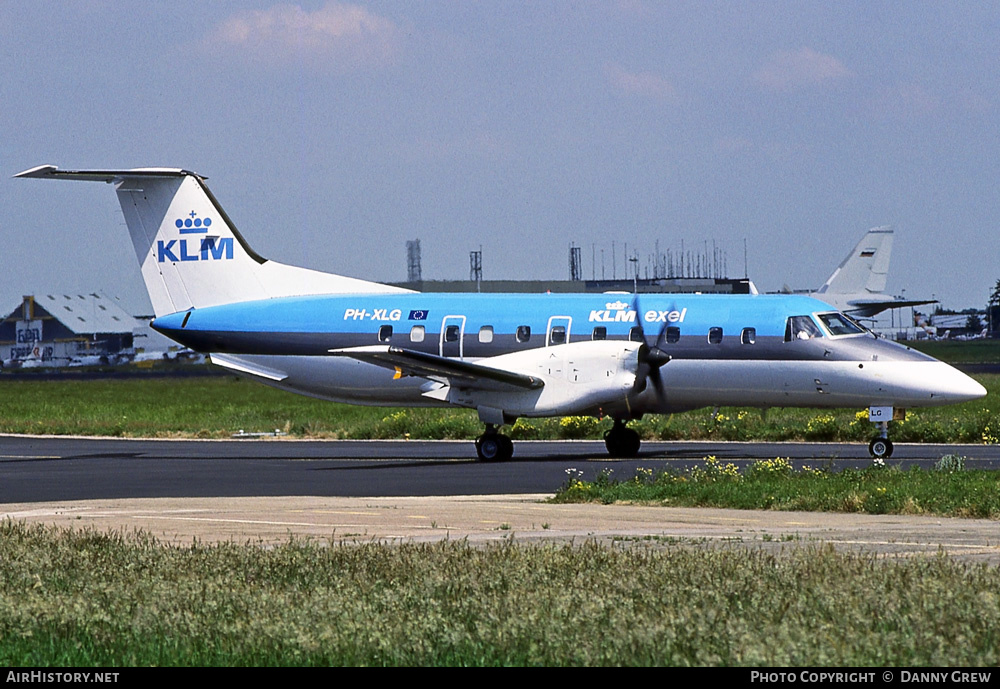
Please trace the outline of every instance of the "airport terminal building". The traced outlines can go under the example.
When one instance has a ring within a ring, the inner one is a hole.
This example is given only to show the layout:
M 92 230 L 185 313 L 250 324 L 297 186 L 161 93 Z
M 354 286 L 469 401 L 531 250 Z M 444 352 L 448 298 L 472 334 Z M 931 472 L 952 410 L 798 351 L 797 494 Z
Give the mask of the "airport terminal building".
M 5 367 L 38 366 L 62 366 L 87 363 L 115 363 L 131 359 L 134 355 L 133 340 L 135 332 L 141 323 L 122 309 L 115 301 L 103 295 L 93 293 L 84 295 L 52 294 L 36 296 L 24 296 L 20 305 L 5 315 L 0 323 L 0 359 Z

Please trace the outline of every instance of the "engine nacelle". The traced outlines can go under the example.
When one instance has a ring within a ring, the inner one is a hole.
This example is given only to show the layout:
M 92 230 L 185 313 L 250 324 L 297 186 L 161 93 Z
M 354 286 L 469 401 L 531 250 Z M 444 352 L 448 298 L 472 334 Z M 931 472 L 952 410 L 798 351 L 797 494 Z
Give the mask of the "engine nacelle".
M 533 349 L 477 360 L 477 364 L 533 376 L 544 380 L 544 386 L 534 390 L 487 390 L 463 387 L 459 382 L 449 385 L 439 384 L 424 395 L 460 406 L 480 409 L 480 414 L 487 422 L 502 423 L 499 416 L 491 419 L 483 414 L 502 412 L 504 417 L 549 417 L 592 413 L 601 407 L 622 405 L 635 388 L 640 343 L 616 341 L 584 341 Z

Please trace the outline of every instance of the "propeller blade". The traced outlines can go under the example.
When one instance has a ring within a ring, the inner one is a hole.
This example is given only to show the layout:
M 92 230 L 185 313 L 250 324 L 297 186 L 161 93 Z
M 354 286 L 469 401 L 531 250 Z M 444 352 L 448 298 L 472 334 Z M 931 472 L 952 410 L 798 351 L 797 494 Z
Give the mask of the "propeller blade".
M 642 314 L 639 302 L 638 293 L 634 293 L 631 308 L 632 312 L 635 313 L 636 323 L 642 336 L 642 342 L 645 342 L 645 334 Z
M 665 343 L 667 323 L 665 322 L 658 334 L 654 345 L 650 346 L 646 340 L 646 335 L 643 324 L 645 320 L 640 306 L 638 293 L 634 293 L 632 303 L 632 309 L 636 316 L 636 323 L 642 338 L 642 343 L 638 351 L 638 364 L 636 374 L 635 392 L 639 393 L 645 390 L 650 380 L 658 397 L 662 398 L 664 393 L 662 381 L 659 375 L 659 368 L 670 361 L 672 357 L 662 348 Z

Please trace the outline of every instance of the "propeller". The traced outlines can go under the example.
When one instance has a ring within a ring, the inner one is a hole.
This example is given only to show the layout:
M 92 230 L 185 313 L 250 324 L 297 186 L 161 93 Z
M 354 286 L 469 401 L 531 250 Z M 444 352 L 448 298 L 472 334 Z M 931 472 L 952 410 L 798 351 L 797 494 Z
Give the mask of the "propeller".
M 642 339 L 638 352 L 638 363 L 636 374 L 635 393 L 641 393 L 646 387 L 650 380 L 658 398 L 662 399 L 664 395 L 663 384 L 658 372 L 660 368 L 671 360 L 671 356 L 664 349 L 666 334 L 667 322 L 665 322 L 660 330 L 653 346 L 648 345 L 643 324 L 644 320 L 644 315 L 640 307 L 638 293 L 633 295 L 632 308 L 636 315 L 636 320 Z

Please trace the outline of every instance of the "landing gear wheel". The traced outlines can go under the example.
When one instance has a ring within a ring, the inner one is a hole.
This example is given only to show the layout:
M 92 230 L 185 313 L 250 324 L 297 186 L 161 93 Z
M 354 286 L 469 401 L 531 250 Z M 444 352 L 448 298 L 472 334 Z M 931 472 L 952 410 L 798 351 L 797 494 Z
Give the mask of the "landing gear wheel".
M 513 454 L 513 444 L 510 438 L 502 434 L 494 433 L 486 433 L 479 437 L 475 442 L 478 458 L 482 461 L 486 462 L 497 461 L 505 461 L 511 458 Z
M 507 436 L 502 434 L 498 434 L 498 440 L 500 441 L 502 450 L 501 454 L 502 460 L 506 461 L 512 458 L 514 450 L 513 441 Z
M 891 457 L 893 450 L 893 445 L 891 441 L 885 438 L 874 438 L 869 445 L 869 451 L 872 457 L 878 460 L 882 460 Z
M 641 443 L 641 439 L 636 431 L 627 428 L 622 424 L 616 423 L 613 428 L 605 432 L 604 437 L 605 442 L 608 453 L 613 457 L 620 458 L 627 458 L 634 457 L 638 454 Z

